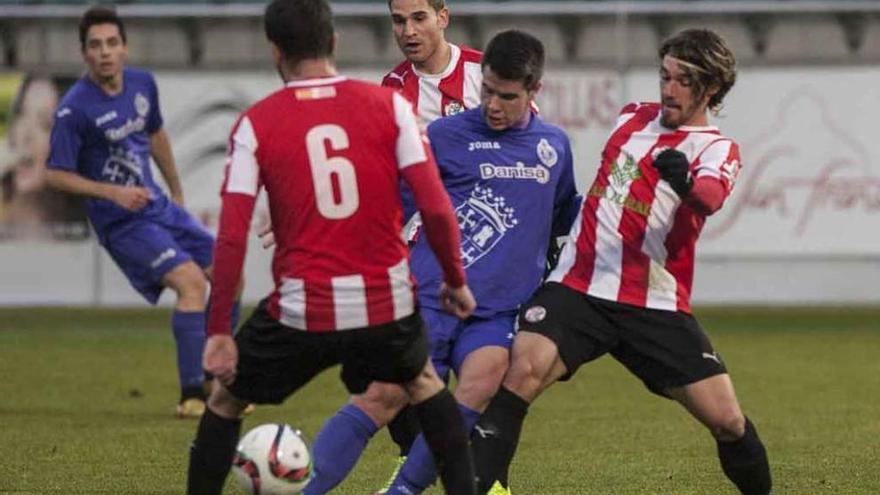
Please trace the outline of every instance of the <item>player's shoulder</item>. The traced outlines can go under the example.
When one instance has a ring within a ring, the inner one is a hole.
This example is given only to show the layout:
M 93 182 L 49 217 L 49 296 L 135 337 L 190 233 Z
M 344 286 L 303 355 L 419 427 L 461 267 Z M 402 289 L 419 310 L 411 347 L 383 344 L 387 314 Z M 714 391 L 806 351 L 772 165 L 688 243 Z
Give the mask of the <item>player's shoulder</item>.
M 123 76 L 126 81 L 144 84 L 155 84 L 155 79 L 152 73 L 148 70 L 133 66 L 125 66 L 123 70 Z
M 410 61 L 404 60 L 385 75 L 382 80 L 382 86 L 388 87 L 399 88 L 403 87 L 407 78 L 413 75 L 412 65 Z
M 90 83 L 86 80 L 84 76 L 71 85 L 59 102 L 56 108 L 55 117 L 57 119 L 64 118 L 70 116 L 80 116 L 84 109 L 92 105 L 93 92 L 90 87 Z
M 657 115 L 660 111 L 660 102 L 630 102 L 622 107 L 619 113 L 619 116 L 630 115 L 628 114 L 645 115 Z
M 482 114 L 480 108 L 471 109 L 452 115 L 436 119 L 427 126 L 429 136 L 435 136 L 459 133 L 465 133 L 479 126 L 482 121 Z
M 458 45 L 461 53 L 460 60 L 464 62 L 479 63 L 482 61 L 483 54 L 482 51 L 476 49 L 466 45 Z

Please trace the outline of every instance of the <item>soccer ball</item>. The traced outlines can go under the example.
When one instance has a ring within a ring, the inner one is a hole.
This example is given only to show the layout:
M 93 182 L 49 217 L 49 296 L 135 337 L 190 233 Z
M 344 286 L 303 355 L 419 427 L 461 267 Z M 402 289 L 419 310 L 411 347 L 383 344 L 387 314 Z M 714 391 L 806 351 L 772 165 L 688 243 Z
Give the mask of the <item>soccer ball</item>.
M 233 472 L 241 487 L 248 493 L 254 495 L 292 495 L 300 493 L 308 484 L 312 475 L 312 463 L 309 448 L 300 431 L 296 430 L 285 424 L 263 424 L 250 430 L 239 442 L 233 462 Z

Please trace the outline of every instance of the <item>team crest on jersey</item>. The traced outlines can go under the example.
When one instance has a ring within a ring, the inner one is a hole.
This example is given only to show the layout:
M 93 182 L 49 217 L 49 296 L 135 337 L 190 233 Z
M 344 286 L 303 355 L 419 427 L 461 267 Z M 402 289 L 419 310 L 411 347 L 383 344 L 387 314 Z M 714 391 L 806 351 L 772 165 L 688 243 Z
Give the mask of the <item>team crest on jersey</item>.
M 642 173 L 635 160 L 631 154 L 621 151 L 621 158 L 617 162 L 613 164 L 611 172 L 611 183 L 613 188 L 619 192 L 624 192 L 632 181 L 637 180 L 642 177 Z
M 102 169 L 102 177 L 104 181 L 127 186 L 134 186 L 143 184 L 143 173 L 139 158 L 133 153 L 122 147 L 111 147 L 109 156 Z
M 444 108 L 444 115 L 449 116 L 457 114 L 463 112 L 465 109 L 462 103 L 458 101 L 453 100 L 446 104 Z
M 138 92 L 135 96 L 134 101 L 135 109 L 137 113 L 140 117 L 145 117 L 149 111 L 150 107 L 150 103 L 147 97 L 145 97 L 142 93 Z
M 544 138 L 542 138 L 537 145 L 537 153 L 540 160 L 546 167 L 552 167 L 558 162 L 558 154 L 554 147 Z
M 506 198 L 494 195 L 491 188 L 476 185 L 467 200 L 456 208 L 456 213 L 461 233 L 461 250 L 463 265 L 467 268 L 494 248 L 505 235 L 518 224 L 514 209 L 506 204 Z
M 532 323 L 537 323 L 544 320 L 546 318 L 547 312 L 546 308 L 537 304 L 536 306 L 532 306 L 527 309 L 524 314 L 524 318 L 527 322 Z
M 650 214 L 651 204 L 636 199 L 628 193 L 629 185 L 634 181 L 640 179 L 643 175 L 638 165 L 632 155 L 622 151 L 619 160 L 611 166 L 610 181 L 609 187 L 594 182 L 587 195 L 595 197 L 603 198 L 610 202 L 621 206 L 642 216 L 646 217 Z

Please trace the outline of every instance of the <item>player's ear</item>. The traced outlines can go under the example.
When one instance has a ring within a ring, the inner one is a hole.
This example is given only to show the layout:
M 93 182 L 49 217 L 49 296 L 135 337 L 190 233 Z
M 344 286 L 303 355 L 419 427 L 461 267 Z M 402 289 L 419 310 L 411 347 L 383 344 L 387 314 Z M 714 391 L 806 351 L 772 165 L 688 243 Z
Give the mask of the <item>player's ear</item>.
M 274 42 L 270 41 L 269 43 L 273 62 L 278 67 L 281 63 L 283 57 L 279 48 Z
M 336 49 L 338 45 L 338 42 L 339 36 L 337 32 L 334 32 L 332 42 L 331 40 L 331 44 L 330 51 L 331 55 L 335 55 Z
M 437 12 L 438 20 L 438 25 L 440 29 L 446 29 L 449 24 L 450 15 L 449 11 L 447 7 L 443 7 L 440 11 Z

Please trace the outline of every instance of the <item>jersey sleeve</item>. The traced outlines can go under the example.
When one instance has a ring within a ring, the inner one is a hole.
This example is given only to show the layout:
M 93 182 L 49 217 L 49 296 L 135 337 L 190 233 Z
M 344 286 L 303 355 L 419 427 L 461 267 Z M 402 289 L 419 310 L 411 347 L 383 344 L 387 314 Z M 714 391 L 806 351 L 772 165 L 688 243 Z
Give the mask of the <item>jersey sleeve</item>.
M 208 335 L 229 335 L 232 331 L 230 318 L 236 291 L 242 272 L 246 253 L 247 237 L 259 187 L 259 171 L 256 159 L 256 152 L 258 144 L 250 119 L 244 115 L 233 129 L 229 146 L 225 179 L 221 190 L 222 200 L 219 229 L 214 249 L 213 275 L 210 310 L 208 317 Z
M 709 144 L 698 156 L 693 169 L 693 174 L 696 178 L 711 177 L 720 180 L 725 190 L 726 195 L 731 193 L 740 171 L 741 165 L 738 145 L 730 139 L 722 138 Z
M 146 127 L 146 131 L 150 134 L 153 134 L 161 129 L 163 125 L 163 119 L 160 108 L 158 90 L 154 77 L 150 73 L 149 77 L 150 97 L 150 110 Z
M 399 169 L 403 169 L 412 165 L 425 162 L 428 156 L 426 138 L 421 132 L 414 112 L 410 103 L 402 96 L 395 92 L 392 96 L 393 100 L 394 116 L 398 129 L 398 134 L 396 144 L 396 155 Z
M 79 111 L 65 104 L 56 112 L 50 136 L 50 147 L 48 159 L 46 164 L 48 168 L 77 173 L 78 156 L 83 144 L 85 131 L 84 118 Z
M 577 195 L 577 191 L 575 186 L 573 160 L 569 139 L 564 139 L 565 144 L 564 148 L 565 156 L 561 164 L 562 168 L 562 173 L 557 184 L 554 205 L 552 235 L 554 238 L 566 235 L 569 231 L 577 215 L 581 202 L 581 198 Z

